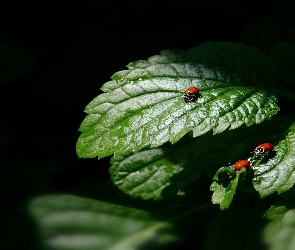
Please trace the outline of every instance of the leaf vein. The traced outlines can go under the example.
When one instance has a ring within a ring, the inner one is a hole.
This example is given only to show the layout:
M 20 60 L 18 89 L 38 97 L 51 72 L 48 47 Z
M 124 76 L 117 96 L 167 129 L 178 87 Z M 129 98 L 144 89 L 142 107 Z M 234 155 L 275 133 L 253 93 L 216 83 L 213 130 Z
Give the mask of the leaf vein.
M 147 181 L 151 179 L 160 169 L 160 167 L 157 167 L 157 170 L 156 168 L 154 172 L 153 170 L 149 176 L 146 176 L 146 178 L 142 178 L 144 179 L 140 182 L 135 185 L 137 186 L 132 187 L 130 190 L 131 192 L 137 188 L 144 185 Z

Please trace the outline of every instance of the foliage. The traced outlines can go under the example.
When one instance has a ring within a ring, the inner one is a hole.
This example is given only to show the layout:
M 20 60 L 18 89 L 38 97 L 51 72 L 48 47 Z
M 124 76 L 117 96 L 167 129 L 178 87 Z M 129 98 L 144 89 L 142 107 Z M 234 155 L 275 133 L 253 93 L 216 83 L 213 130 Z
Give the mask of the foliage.
M 187 51 L 162 51 L 160 55 L 128 64 L 126 70 L 115 73 L 110 81 L 104 84 L 101 89 L 104 93 L 96 97 L 85 109 L 87 115 L 80 127 L 81 134 L 76 145 L 77 154 L 81 158 L 105 157 L 113 155 L 111 159 L 110 175 L 113 185 L 136 201 L 143 201 L 147 204 L 162 204 L 146 212 L 138 207 L 130 207 L 73 196 L 50 196 L 37 199 L 31 203 L 30 209 L 40 228 L 42 244 L 45 249 L 150 249 L 167 247 L 190 238 L 187 228 L 190 221 L 203 223 L 201 217 L 208 211 L 215 216 L 207 220 L 209 237 L 214 232 L 221 230 L 219 245 L 208 238 L 199 244 L 205 249 L 235 249 L 244 242 L 248 249 L 261 249 L 259 234 L 264 228 L 266 218 L 274 221 L 265 229 L 264 240 L 273 249 L 293 249 L 295 233 L 294 228 L 294 204 L 285 201 L 291 200 L 295 181 L 295 143 L 294 110 L 290 104 L 295 100 L 292 90 L 294 74 L 283 62 L 283 55 L 294 50 L 294 45 L 280 43 L 275 46 L 271 57 L 242 43 L 222 42 L 208 42 Z M 184 102 L 182 93 L 191 85 L 200 89 L 200 95 L 195 102 Z M 274 151 L 257 156 L 252 153 L 256 146 L 267 141 L 274 145 Z M 241 159 L 249 159 L 251 167 L 235 171 L 234 163 Z M 274 204 L 284 193 L 287 197 L 280 203 Z M 289 54 L 288 60 L 294 64 L 295 58 Z M 248 235 L 252 235 L 253 241 L 246 241 Z M 219 204 L 221 211 L 217 211 L 215 204 Z M 207 204 L 212 195 L 212 204 Z M 249 233 L 254 224 L 256 229 Z M 284 75 L 280 74 L 282 67 Z

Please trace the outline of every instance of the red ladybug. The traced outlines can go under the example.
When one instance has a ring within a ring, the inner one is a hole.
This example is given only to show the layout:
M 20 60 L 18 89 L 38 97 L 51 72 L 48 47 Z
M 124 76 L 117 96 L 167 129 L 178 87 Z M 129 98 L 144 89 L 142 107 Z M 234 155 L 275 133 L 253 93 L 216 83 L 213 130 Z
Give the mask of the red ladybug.
M 190 88 L 186 89 L 183 95 L 183 98 L 185 102 L 193 102 L 197 100 L 200 95 L 199 93 L 199 89 L 196 87 L 188 87 Z
M 240 170 L 245 167 L 246 168 L 250 167 L 250 162 L 247 160 L 240 160 L 236 162 L 234 166 L 235 170 L 239 171 Z
M 261 143 L 263 144 L 259 144 L 258 147 L 257 145 L 254 151 L 253 152 L 254 156 L 263 155 L 265 155 L 273 151 L 274 149 L 273 145 L 270 143 Z

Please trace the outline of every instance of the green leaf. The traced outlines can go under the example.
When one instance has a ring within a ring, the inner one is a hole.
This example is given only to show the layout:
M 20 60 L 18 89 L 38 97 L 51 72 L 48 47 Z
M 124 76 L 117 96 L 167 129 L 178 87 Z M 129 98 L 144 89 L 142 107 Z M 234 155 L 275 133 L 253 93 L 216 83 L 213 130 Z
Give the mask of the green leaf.
M 215 135 L 208 133 L 196 139 L 192 139 L 187 135 L 177 143 L 173 145 L 166 144 L 158 149 L 149 149 L 133 154 L 115 157 L 111 159 L 110 175 L 113 182 L 118 187 L 124 192 L 134 197 L 140 197 L 144 199 L 155 199 L 170 198 L 178 194 L 184 194 L 189 191 L 191 184 L 199 180 L 200 177 L 207 178 L 202 173 L 206 173 L 212 180 L 218 169 L 225 166 L 232 165 L 239 159 L 245 158 L 249 157 L 251 151 L 262 141 L 275 142 L 290 124 L 290 117 L 285 116 L 276 118 L 258 125 L 249 127 L 242 127 L 235 130 L 231 130 Z
M 195 153 L 194 149 L 196 142 L 194 141 L 181 147 L 162 148 L 146 150 L 140 152 L 132 155 L 112 158 L 110 172 L 112 180 L 120 189 L 134 197 L 140 197 L 144 199 L 155 199 L 155 200 L 163 198 L 163 190 L 167 187 L 172 184 L 172 177 L 181 172 L 186 168 L 185 176 L 181 175 L 176 177 L 177 178 L 176 185 L 170 186 L 170 192 L 165 194 L 170 196 L 182 192 L 184 187 L 197 180 L 201 174 L 196 165 L 196 162 L 190 157 Z M 186 174 L 188 170 L 190 174 Z
M 293 130 L 288 133 L 288 134 L 284 140 L 280 141 L 278 145 L 275 146 L 276 156 L 265 163 L 260 165 L 254 169 L 254 173 L 255 177 L 253 181 L 254 188 L 258 191 L 261 197 L 265 197 L 275 192 L 282 193 L 290 189 L 294 185 L 295 181 L 295 131 Z
M 41 244 L 41 249 L 62 250 L 66 250 L 81 249 L 86 250 L 90 249 L 125 250 L 137 249 L 149 246 L 154 247 L 158 247 L 162 244 L 170 243 L 176 239 L 171 233 L 171 224 L 159 221 L 155 221 L 151 215 L 147 212 L 140 210 L 80 197 L 69 195 L 55 195 L 39 197 L 31 202 L 29 208 L 30 212 L 37 223 L 39 231 Z
M 214 134 L 220 133 L 227 129 L 235 129 L 244 124 L 250 126 L 271 118 L 279 109 L 277 105 L 277 98 L 271 93 L 267 91 L 268 86 L 276 84 L 268 58 L 253 48 L 240 44 L 221 42 L 215 43 L 206 43 L 199 47 L 186 51 L 163 51 L 160 55 L 152 57 L 147 61 L 140 61 L 129 64 L 128 69 L 114 74 L 111 81 L 103 85 L 102 89 L 104 93 L 95 98 L 84 110 L 89 114 L 82 123 L 79 129 L 82 133 L 77 142 L 76 150 L 79 157 L 89 158 L 97 156 L 101 158 L 114 154 L 118 156 L 131 152 L 136 152 L 147 147 L 155 148 L 169 141 L 174 144 L 187 133 L 192 131 L 194 138 L 212 130 Z M 191 86 L 197 86 L 200 90 L 201 96 L 196 102 L 185 103 L 182 97 L 184 90 Z
M 230 182 L 228 186 L 225 188 L 222 184 L 218 184 L 218 183 L 214 181 L 211 185 L 210 188 L 210 190 L 214 192 L 212 196 L 212 203 L 215 204 L 220 204 L 220 209 L 223 210 L 229 207 L 235 195 L 238 184 L 239 178 L 241 174 L 246 172 L 246 168 L 242 168 Z
M 264 234 L 264 239 L 266 243 L 270 246 L 269 250 L 280 250 L 282 249 L 287 250 L 291 250 L 295 249 L 295 221 L 294 196 L 291 200 L 286 199 L 279 202 L 273 206 L 266 212 L 265 217 L 273 221 L 266 227 Z

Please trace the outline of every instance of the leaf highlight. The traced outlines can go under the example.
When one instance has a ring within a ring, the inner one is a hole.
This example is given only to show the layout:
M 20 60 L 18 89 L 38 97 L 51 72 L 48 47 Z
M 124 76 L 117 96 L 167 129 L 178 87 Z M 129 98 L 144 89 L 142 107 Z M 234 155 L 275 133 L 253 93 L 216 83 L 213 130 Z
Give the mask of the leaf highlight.
M 111 81 L 105 84 L 101 89 L 105 92 L 94 99 L 84 110 L 89 114 L 82 123 L 79 129 L 82 133 L 77 142 L 76 150 L 79 157 L 89 158 L 97 156 L 101 158 L 114 154 L 118 156 L 131 152 L 137 152 L 147 147 L 153 148 L 158 147 L 167 142 L 175 143 L 191 130 L 195 138 L 213 129 L 214 134 L 222 132 L 227 129 L 235 129 L 244 124 L 250 126 L 271 118 L 279 109 L 277 105 L 277 99 L 273 94 L 261 88 L 274 84 L 272 77 L 272 70 L 268 63 L 267 58 L 256 50 L 240 44 L 226 43 L 219 42 L 206 44 L 188 51 L 163 51 L 161 55 L 152 57 L 147 61 L 141 61 L 129 64 L 128 69 L 114 74 Z M 190 86 L 197 86 L 200 90 L 201 96 L 196 102 L 186 103 L 183 99 L 183 92 Z

